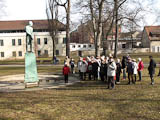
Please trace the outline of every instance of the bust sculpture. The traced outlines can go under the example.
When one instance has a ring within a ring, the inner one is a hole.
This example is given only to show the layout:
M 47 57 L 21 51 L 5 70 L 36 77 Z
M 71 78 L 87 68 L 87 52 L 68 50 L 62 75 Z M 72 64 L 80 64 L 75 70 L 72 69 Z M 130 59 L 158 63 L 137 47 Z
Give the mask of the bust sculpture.
M 33 29 L 32 25 L 33 27 L 33 22 L 31 21 L 29 21 L 29 24 L 25 27 L 26 35 L 26 52 L 32 52 L 32 47 L 33 33 Z M 28 50 L 28 46 L 30 46 L 30 50 Z

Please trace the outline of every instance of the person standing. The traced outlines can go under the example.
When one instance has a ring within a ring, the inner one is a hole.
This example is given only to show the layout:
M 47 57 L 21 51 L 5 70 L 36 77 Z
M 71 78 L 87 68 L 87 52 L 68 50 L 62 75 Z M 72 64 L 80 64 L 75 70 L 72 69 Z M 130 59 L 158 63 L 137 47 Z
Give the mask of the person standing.
M 93 78 L 94 80 L 98 80 L 98 69 L 99 65 L 96 59 L 93 60 L 92 68 Z
M 133 64 L 131 58 L 128 58 L 127 70 L 128 76 L 128 84 L 131 84 L 131 79 L 132 81 L 132 83 L 135 84 L 134 80 L 133 79 Z
M 83 59 L 82 64 L 80 69 L 81 73 L 81 79 L 84 80 L 86 79 L 86 75 L 88 63 L 87 62 L 85 59 Z
M 123 56 L 122 60 L 122 64 L 123 76 L 123 80 L 127 79 L 126 78 L 126 56 Z
M 115 86 L 115 82 L 114 78 L 116 74 L 116 63 L 115 63 L 113 58 L 111 55 L 109 61 L 108 65 L 108 69 L 107 73 L 108 77 L 108 88 L 109 90 L 111 86 L 112 88 L 112 90 Z
M 131 60 L 133 61 L 133 73 L 134 77 L 133 75 L 134 79 L 135 84 L 137 80 L 136 79 L 137 72 L 138 68 L 138 64 L 136 63 L 136 59 Z
M 79 74 L 80 79 L 82 79 L 81 76 L 81 71 L 80 71 L 82 64 L 82 58 L 80 57 L 77 63 L 77 66 Z
M 121 71 L 122 65 L 121 67 L 120 59 L 117 59 L 116 67 L 117 65 L 116 74 L 116 84 L 119 84 L 120 82 L 120 77 Z
M 143 62 L 141 58 L 138 58 L 139 63 L 138 64 L 138 71 L 139 81 L 142 81 L 142 72 L 144 68 L 144 66 Z
M 71 73 L 74 74 L 75 72 L 74 68 L 75 66 L 75 62 L 73 58 L 71 58 L 70 63 Z
M 68 83 L 68 76 L 70 72 L 70 69 L 67 65 L 67 61 L 64 65 L 63 70 L 63 72 L 65 83 Z
M 151 85 L 155 84 L 154 83 L 154 77 L 156 65 L 156 62 L 154 61 L 152 56 L 149 56 L 150 61 L 149 64 L 148 69 L 151 81 Z

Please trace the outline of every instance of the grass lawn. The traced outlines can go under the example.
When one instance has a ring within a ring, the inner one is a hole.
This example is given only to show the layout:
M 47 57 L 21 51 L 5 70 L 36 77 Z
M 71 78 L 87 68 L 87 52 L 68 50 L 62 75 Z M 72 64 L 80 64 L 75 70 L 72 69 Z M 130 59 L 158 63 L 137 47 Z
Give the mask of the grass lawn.
M 1 70 L 0 75 L 0 76 L 11 75 L 20 74 L 24 74 L 25 70 L 25 68 L 23 67 L 0 67 L 0 72 Z M 62 72 L 62 66 L 39 66 L 37 67 L 38 73 L 53 73 L 57 72 L 58 73 Z
M 110 90 L 106 89 L 106 83 L 99 81 L 83 81 L 79 83 L 67 87 L 63 87 L 56 89 L 47 90 L 39 91 L 26 92 L 6 93 L 0 93 L 0 120 L 160 120 L 160 78 L 156 77 L 155 80 L 155 85 L 153 86 L 150 85 L 150 80 L 147 76 L 147 72 L 146 68 L 143 72 L 144 77 L 142 82 L 137 82 L 136 85 L 127 85 L 128 80 L 121 81 L 120 85 L 116 85 L 116 87 L 114 90 Z M 46 70 L 38 68 L 43 71 L 53 70 L 53 68 L 47 68 L 46 66 Z M 158 68 L 156 71 L 158 72 Z

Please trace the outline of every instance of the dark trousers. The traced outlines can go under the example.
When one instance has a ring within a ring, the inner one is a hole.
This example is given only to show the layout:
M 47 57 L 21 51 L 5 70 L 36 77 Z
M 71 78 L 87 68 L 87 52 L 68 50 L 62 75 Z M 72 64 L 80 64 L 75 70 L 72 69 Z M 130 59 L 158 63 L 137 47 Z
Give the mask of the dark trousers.
M 118 72 L 116 75 L 116 82 L 120 82 L 120 74 Z
M 142 71 L 138 71 L 139 81 L 143 80 L 142 79 Z
M 64 75 L 65 84 L 66 83 L 68 83 L 68 74 L 66 75 Z
M 88 75 L 89 80 L 93 79 L 92 78 L 92 72 L 90 71 L 89 70 Z
M 134 82 L 136 82 L 136 74 L 134 74 Z
M 133 79 L 133 74 L 132 73 L 128 73 L 128 84 L 130 84 L 132 79 L 132 83 L 134 83 L 135 83 Z
M 96 72 L 94 72 L 93 75 L 94 80 L 97 80 L 98 78 L 98 71 Z
M 108 76 L 108 90 L 110 87 L 114 88 L 115 86 L 114 76 Z
M 154 79 L 153 74 L 150 74 L 151 84 L 154 84 Z
M 104 77 L 106 76 L 102 73 L 100 73 L 100 74 L 101 81 L 104 81 Z
M 81 72 L 81 79 L 84 80 L 86 79 L 86 72 Z

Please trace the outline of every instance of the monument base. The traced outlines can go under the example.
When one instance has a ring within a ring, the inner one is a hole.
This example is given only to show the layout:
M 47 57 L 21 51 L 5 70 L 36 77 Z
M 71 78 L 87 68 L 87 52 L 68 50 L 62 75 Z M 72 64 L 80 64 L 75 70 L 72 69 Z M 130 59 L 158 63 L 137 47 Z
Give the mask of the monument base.
M 39 82 L 36 82 L 32 83 L 25 83 L 25 88 L 26 88 L 39 87 Z
M 27 52 L 25 55 L 25 87 L 29 87 L 29 86 L 31 87 L 35 86 L 35 87 L 39 85 L 38 83 L 39 83 L 37 72 L 36 57 L 34 53 L 32 52 Z

